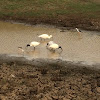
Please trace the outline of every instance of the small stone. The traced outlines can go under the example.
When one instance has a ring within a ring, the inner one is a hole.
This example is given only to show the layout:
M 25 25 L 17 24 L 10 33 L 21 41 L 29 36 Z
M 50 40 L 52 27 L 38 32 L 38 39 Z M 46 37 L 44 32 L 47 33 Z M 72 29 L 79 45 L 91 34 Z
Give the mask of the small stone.
M 99 92 L 100 94 L 100 87 L 97 87 L 97 92 Z
M 88 94 L 91 95 L 92 95 L 92 91 L 88 91 Z
M 63 100 L 69 100 L 71 99 L 63 98 Z
M 52 96 L 52 99 L 56 99 L 57 100 L 58 98 L 58 96 Z
M 15 75 L 11 74 L 11 77 L 15 78 Z

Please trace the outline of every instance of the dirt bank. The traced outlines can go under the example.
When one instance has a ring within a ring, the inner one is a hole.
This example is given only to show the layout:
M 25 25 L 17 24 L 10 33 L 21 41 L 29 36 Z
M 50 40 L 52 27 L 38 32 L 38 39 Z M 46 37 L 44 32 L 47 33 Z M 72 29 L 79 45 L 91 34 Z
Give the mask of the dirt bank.
M 45 24 L 50 24 L 58 26 L 62 26 L 69 29 L 69 27 L 74 28 L 76 27 L 89 30 L 93 30 L 100 31 L 100 1 L 98 0 L 63 0 L 47 0 L 49 1 L 41 0 L 43 1 L 39 0 L 36 1 L 32 0 L 26 1 L 28 0 L 13 0 L 15 1 L 9 0 L 4 0 L 0 1 L 1 6 L 0 7 L 0 19 L 5 20 L 11 20 L 24 22 L 34 24 L 38 24 L 42 23 Z
M 97 65 L 87 66 L 86 68 L 86 66 L 79 63 L 73 64 L 75 63 L 63 61 L 59 59 L 57 60 L 38 59 L 34 59 L 28 60 L 22 57 L 13 57 L 5 55 L 0 55 L 0 100 L 45 100 L 99 100 L 100 96 L 100 69 L 97 69 L 93 68 Z M 98 68 L 100 67 L 98 64 Z
M 0 18 L 1 20 L 6 21 L 12 21 L 26 23 L 33 25 L 39 24 L 44 23 L 42 24 L 47 24 L 54 25 L 58 27 L 63 27 L 65 29 L 72 29 L 77 27 L 81 29 L 95 31 L 100 31 L 100 21 L 99 17 L 98 19 L 95 19 L 87 17 L 85 19 L 84 15 L 82 15 L 80 14 L 79 16 L 73 15 L 64 16 L 63 14 L 63 16 L 61 15 L 53 17 L 44 16 L 38 17 L 29 18 L 19 17 L 21 18 L 17 17 L 12 17 L 6 16 L 2 18 Z

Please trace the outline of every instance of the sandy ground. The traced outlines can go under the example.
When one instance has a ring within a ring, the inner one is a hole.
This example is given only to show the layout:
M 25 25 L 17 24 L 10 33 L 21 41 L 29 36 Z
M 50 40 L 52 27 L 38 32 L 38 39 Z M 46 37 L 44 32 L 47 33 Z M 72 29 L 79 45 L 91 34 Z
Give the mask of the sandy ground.
M 25 59 L 22 57 L 9 57 L 5 55 L 0 55 L 0 100 L 100 100 L 100 69 L 96 69 L 94 67 L 96 66 L 88 67 L 90 66 L 87 67 L 83 65 L 80 66 L 79 64 L 73 64 L 70 62 L 66 62 L 59 60 L 45 60 L 39 59 L 35 60 L 35 59 L 30 61 Z M 99 68 L 100 65 L 98 65 L 98 68 Z

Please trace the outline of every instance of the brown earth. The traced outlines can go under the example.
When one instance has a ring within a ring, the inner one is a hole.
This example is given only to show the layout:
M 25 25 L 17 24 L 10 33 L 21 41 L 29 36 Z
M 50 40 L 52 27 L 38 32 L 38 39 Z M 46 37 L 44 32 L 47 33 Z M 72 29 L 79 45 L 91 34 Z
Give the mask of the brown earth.
M 26 65 L 20 64 L 18 64 L 14 62 L 9 62 L 11 63 L 0 63 L 0 100 L 100 100 L 100 70 L 94 70 L 89 68 L 83 67 L 79 68 L 79 66 L 75 66 L 73 67 L 70 65 L 64 67 L 64 65 L 57 64 L 53 63 L 46 65 L 40 64 L 42 65 L 37 66 L 33 65 L 29 65 L 25 64 Z
M 42 24 L 40 23 L 54 25 L 66 28 L 67 29 L 69 29 L 77 27 L 82 29 L 96 31 L 100 31 L 100 18 L 92 19 L 94 18 L 89 18 L 87 13 L 87 18 L 85 14 L 85 17 L 83 14 L 75 15 L 74 14 L 72 15 L 68 14 L 70 15 L 65 16 L 67 15 L 63 16 L 65 15 L 54 15 L 54 17 L 52 17 L 45 15 L 38 17 L 32 17 L 28 18 L 24 17 L 25 16 L 18 18 L 20 17 L 14 16 L 15 17 L 11 16 L 13 17 L 6 16 L 2 18 L 0 18 L 1 20 L 5 20 L 8 21 L 6 20 L 13 21 L 22 22 L 32 24 L 36 25 L 34 24 Z

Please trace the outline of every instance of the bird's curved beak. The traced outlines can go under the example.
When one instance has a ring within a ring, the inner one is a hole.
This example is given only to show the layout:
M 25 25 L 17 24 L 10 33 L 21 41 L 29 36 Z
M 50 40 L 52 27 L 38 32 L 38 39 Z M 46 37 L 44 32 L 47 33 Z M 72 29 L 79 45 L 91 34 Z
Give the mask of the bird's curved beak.
M 58 53 L 61 54 L 63 50 L 64 49 L 60 48 L 62 50 Z
M 48 46 L 49 45 L 46 45 L 46 49 Z
M 28 47 L 28 45 L 26 45 L 25 49 L 29 48 Z
M 61 49 L 63 52 L 62 46 Z

